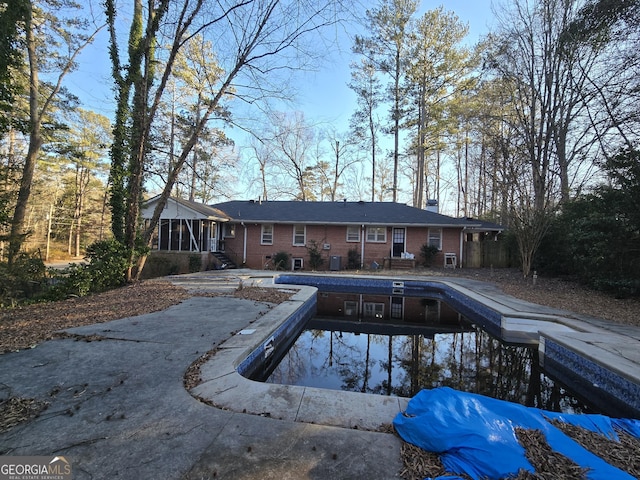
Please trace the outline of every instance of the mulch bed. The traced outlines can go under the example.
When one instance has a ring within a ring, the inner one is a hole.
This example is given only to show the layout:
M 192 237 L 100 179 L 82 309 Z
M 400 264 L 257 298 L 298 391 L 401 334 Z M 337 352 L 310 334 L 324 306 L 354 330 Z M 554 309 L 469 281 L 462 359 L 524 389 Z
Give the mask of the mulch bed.
M 625 471 L 636 478 L 640 478 L 640 439 L 630 435 L 623 431 L 616 431 L 619 441 L 607 437 L 601 434 L 594 432 L 559 421 L 552 421 L 551 423 L 586 449 L 602 458 L 608 463 L 620 469 Z

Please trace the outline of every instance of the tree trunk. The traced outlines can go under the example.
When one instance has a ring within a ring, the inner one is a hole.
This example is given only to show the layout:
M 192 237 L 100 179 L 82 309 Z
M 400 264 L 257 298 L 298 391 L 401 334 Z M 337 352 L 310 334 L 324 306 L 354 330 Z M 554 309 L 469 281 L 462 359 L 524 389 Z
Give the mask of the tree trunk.
M 338 183 L 339 173 L 339 159 L 340 149 L 339 151 L 340 143 L 336 139 L 336 156 L 333 183 L 331 191 L 331 201 L 334 202 L 335 200 Z
M 376 167 L 376 147 L 375 124 L 373 115 L 374 113 L 370 108 L 369 113 L 369 127 L 371 138 L 372 160 L 372 182 L 371 189 L 372 187 L 371 197 L 371 201 L 374 202 L 375 200 L 375 189 Z
M 32 7 L 29 2 L 25 22 L 26 44 L 30 71 L 29 102 L 29 123 L 30 129 L 28 150 L 25 160 L 14 215 L 12 220 L 8 256 L 8 263 L 10 267 L 20 250 L 27 233 L 24 229 L 24 224 L 28 202 L 30 197 L 33 178 L 37 157 L 43 142 L 41 134 L 41 124 L 39 108 L 39 85 L 36 43 L 33 30 L 32 17 Z
M 69 232 L 67 240 L 67 253 L 70 257 L 72 254 L 72 246 L 74 234 L 75 220 L 75 215 L 74 213 L 74 217 L 71 221 L 70 227 L 69 228 Z
M 393 112 L 394 118 L 394 156 L 393 179 L 393 192 L 392 201 L 397 202 L 398 178 L 399 150 L 400 109 L 400 89 L 401 67 L 401 53 L 399 47 L 396 52 L 396 60 L 394 80 L 394 108 Z
M 191 183 L 190 187 L 189 200 L 193 202 L 195 198 L 197 182 L 197 169 L 198 151 L 197 142 L 194 146 L 192 154 L 191 177 Z M 196 106 L 196 124 L 199 124 L 200 108 L 202 101 L 202 97 L 199 91 Z
M 85 188 L 84 183 L 77 199 L 76 216 L 75 245 L 74 256 L 79 258 L 80 256 L 81 235 L 82 231 L 82 226 L 83 206 L 84 202 Z M 87 180 L 88 178 L 88 170 L 87 172 Z
M 424 90 L 425 86 L 422 82 L 419 86 L 419 97 L 417 131 L 417 160 L 416 183 L 416 191 L 417 193 L 415 206 L 419 208 L 423 208 L 425 199 L 424 200 L 425 190 L 425 150 L 423 130 L 426 122 L 425 118 L 426 114 L 424 102 Z

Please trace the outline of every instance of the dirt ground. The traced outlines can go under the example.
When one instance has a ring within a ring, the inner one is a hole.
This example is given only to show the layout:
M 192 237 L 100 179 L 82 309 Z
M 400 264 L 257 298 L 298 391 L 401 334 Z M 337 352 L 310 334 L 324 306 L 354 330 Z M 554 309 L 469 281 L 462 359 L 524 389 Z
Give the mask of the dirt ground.
M 604 319 L 617 323 L 640 326 L 640 298 L 617 298 L 581 285 L 571 279 L 551 278 L 539 276 L 535 281 L 530 277 L 525 278 L 518 269 L 441 269 L 430 273 L 442 275 L 456 275 L 496 284 L 505 293 L 517 298 L 538 304 Z

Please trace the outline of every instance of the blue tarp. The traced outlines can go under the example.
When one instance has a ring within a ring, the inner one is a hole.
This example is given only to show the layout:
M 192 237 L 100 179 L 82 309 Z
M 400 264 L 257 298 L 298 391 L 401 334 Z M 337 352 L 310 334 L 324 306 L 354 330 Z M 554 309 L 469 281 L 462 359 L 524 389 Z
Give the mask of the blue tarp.
M 498 479 L 517 474 L 520 469 L 534 471 L 517 439 L 515 431 L 516 427 L 541 430 L 551 448 L 574 461 L 578 465 L 588 469 L 587 479 L 634 479 L 631 475 L 609 464 L 599 457 L 585 449 L 548 421 L 555 419 L 618 439 L 613 427 L 618 427 L 637 437 L 640 432 L 640 421 L 628 419 L 613 419 L 602 415 L 580 414 L 561 414 L 523 406 L 518 404 L 443 387 L 430 390 L 423 390 L 411 399 L 405 412 L 397 415 L 393 422 L 396 430 L 402 439 L 425 450 L 439 453 L 445 469 L 453 473 L 466 474 L 475 479 L 487 478 Z

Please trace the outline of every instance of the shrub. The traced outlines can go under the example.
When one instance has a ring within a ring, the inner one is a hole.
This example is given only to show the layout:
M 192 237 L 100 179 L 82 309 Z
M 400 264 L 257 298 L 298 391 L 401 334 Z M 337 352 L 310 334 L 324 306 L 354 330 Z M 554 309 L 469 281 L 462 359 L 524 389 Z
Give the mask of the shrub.
M 88 269 L 86 264 L 71 264 L 68 268 L 56 271 L 51 270 L 52 285 L 46 296 L 49 300 L 59 300 L 67 298 L 71 296 L 85 296 L 89 294 L 92 288 L 92 277 Z
M 0 263 L 0 307 L 11 306 L 16 304 L 35 297 L 40 294 L 46 285 L 46 268 L 39 254 L 20 253 L 15 259 L 10 269 L 7 263 Z
M 128 265 L 128 250 L 122 243 L 113 240 L 95 242 L 88 247 L 86 258 L 89 263 L 81 264 L 73 264 L 68 268 L 54 274 L 53 285 L 48 295 L 49 299 L 59 299 L 71 296 L 84 296 L 90 293 L 95 293 L 104 291 L 124 285 L 126 281 L 126 273 Z
M 423 262 L 424 267 L 431 267 L 435 256 L 439 251 L 437 247 L 427 244 L 421 245 L 420 254 L 421 255 Z
M 638 248 L 638 225 L 631 221 L 631 214 L 619 203 L 618 192 L 603 188 L 595 193 L 582 195 L 564 204 L 561 212 L 554 220 L 538 250 L 535 264 L 541 273 L 551 275 L 569 275 L 589 286 L 612 294 L 619 297 L 636 296 L 640 295 L 640 256 Z
M 96 242 L 88 247 L 86 257 L 89 261 L 88 268 L 92 276 L 95 283 L 93 291 L 103 291 L 112 288 L 121 286 L 125 284 L 129 253 L 127 248 L 122 244 L 115 240 L 109 240 Z
M 200 271 L 201 269 L 202 263 L 202 259 L 200 255 L 189 255 L 189 273 L 195 273 Z
M 309 256 L 309 263 L 312 270 L 316 270 L 325 263 L 322 257 L 322 253 L 319 248 L 317 242 L 314 240 L 310 240 L 308 243 L 307 249 Z
M 360 267 L 360 255 L 357 249 L 350 249 L 349 251 L 348 249 L 347 262 L 347 269 L 353 270 L 361 268 Z
M 289 267 L 289 253 L 282 251 L 275 253 L 272 259 L 274 266 L 275 270 L 287 270 Z

